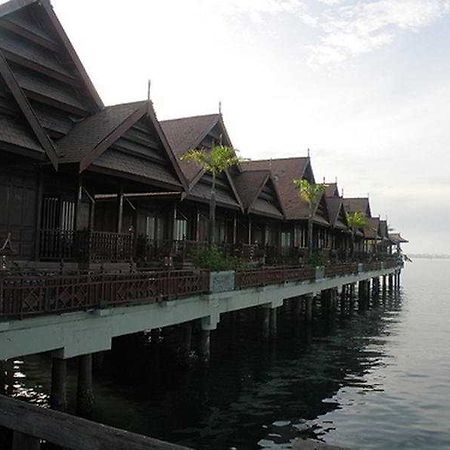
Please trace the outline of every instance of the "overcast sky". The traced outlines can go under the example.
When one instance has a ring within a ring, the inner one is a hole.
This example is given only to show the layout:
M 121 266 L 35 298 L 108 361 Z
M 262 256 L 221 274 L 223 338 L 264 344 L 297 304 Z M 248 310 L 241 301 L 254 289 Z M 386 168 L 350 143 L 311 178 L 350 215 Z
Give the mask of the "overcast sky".
M 53 0 L 54 8 L 106 105 L 146 98 L 147 78 L 152 80 L 152 96 L 159 119 L 216 112 L 221 99 L 226 124 L 234 144 L 246 158 L 305 156 L 310 147 L 316 180 L 338 181 L 346 196 L 370 196 L 373 214 L 386 218 L 411 241 L 405 251 L 450 253 L 450 0 L 122 0 Z

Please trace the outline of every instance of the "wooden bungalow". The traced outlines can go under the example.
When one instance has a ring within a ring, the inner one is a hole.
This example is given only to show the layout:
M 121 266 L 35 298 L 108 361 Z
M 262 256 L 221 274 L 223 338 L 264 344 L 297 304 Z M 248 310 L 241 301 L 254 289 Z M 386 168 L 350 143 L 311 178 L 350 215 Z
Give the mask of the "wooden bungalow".
M 351 214 L 357 212 L 362 212 L 368 220 L 371 216 L 370 204 L 368 198 L 344 198 L 343 202 L 346 214 Z M 363 229 L 355 231 L 355 252 L 361 254 L 365 252 L 365 248 L 364 233 Z
M 306 256 L 308 243 L 307 226 L 309 215 L 309 205 L 300 198 L 298 191 L 293 182 L 294 179 L 303 178 L 314 184 L 314 175 L 309 157 L 292 158 L 246 161 L 241 165 L 245 171 L 255 171 L 266 170 L 270 171 L 280 198 L 286 221 L 282 225 L 279 243 L 281 253 L 294 259 Z M 316 250 L 323 250 L 327 255 L 330 251 L 332 246 L 328 213 L 324 194 L 316 207 L 313 217 L 313 245 Z
M 283 216 L 279 195 L 268 170 L 255 174 L 246 172 L 239 166 L 231 168 L 220 175 L 216 181 L 216 202 L 217 206 L 215 242 L 227 251 L 238 252 L 246 257 L 253 259 L 256 244 L 268 243 L 277 240 L 276 234 Z M 189 150 L 199 148 L 208 150 L 218 143 L 232 147 L 232 143 L 220 113 L 169 120 L 160 122 L 187 181 L 188 189 L 186 197 L 178 206 L 184 222 L 183 231 L 176 238 L 181 241 L 187 241 L 201 247 L 208 243 L 209 206 L 212 182 L 212 176 L 206 172 L 197 163 L 184 161 L 180 158 Z
M 351 232 L 348 225 L 346 212 L 345 210 L 343 197 L 339 193 L 337 183 L 325 183 L 325 189 L 324 193 L 331 227 L 331 241 L 332 255 L 336 258 L 341 259 L 345 259 L 349 256 L 350 248 L 350 238 Z
M 279 193 L 270 171 L 264 170 L 247 171 L 237 168 L 234 172 L 233 179 L 237 190 L 241 199 L 246 217 L 241 217 L 240 222 L 246 225 L 239 227 L 237 238 L 243 249 L 248 248 L 248 251 L 265 258 L 267 261 L 274 262 L 280 260 L 282 256 L 278 250 L 280 246 L 280 234 L 282 227 L 284 216 L 284 211 Z
M 198 164 L 181 160 L 182 155 L 190 149 L 210 149 L 221 141 L 223 145 L 232 146 L 220 113 L 210 115 L 198 116 L 162 121 L 161 125 L 180 166 L 187 183 L 187 194 L 185 200 L 179 205 L 177 215 L 180 225 L 178 232 L 174 239 L 178 241 L 188 241 L 206 244 L 208 240 L 209 206 L 212 183 L 212 175 L 204 171 Z M 216 230 L 215 243 L 234 245 L 236 241 L 236 221 L 243 208 L 229 171 L 226 171 L 220 175 L 216 181 Z
M 391 244 L 390 254 L 391 253 L 393 253 L 392 248 L 393 247 L 395 247 L 397 255 L 402 253 L 401 244 L 405 243 L 409 243 L 409 241 L 403 238 L 400 233 L 389 233 L 389 237 Z
M 134 250 L 134 233 L 143 223 L 136 212 L 139 208 L 130 200 L 133 194 L 179 200 L 185 188 L 185 180 L 155 116 L 151 103 L 146 101 L 105 108 L 48 1 L 14 0 L 0 6 L 0 149 L 2 156 L 0 171 L 0 239 L 4 240 L 9 233 L 16 259 L 59 261 L 126 261 L 132 258 Z M 160 224 L 161 230 L 171 230 L 166 224 Z M 166 204 L 162 220 L 169 214 Z

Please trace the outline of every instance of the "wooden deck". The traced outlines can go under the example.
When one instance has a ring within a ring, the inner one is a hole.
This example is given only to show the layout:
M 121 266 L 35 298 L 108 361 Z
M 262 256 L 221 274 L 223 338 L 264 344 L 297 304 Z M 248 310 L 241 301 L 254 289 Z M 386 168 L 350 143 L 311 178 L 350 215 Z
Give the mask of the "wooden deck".
M 13 431 L 12 450 L 39 450 L 41 439 L 69 450 L 187 450 L 187 448 L 148 437 L 129 432 L 94 422 L 64 413 L 32 405 L 28 403 L 0 395 L 0 426 L 4 427 Z

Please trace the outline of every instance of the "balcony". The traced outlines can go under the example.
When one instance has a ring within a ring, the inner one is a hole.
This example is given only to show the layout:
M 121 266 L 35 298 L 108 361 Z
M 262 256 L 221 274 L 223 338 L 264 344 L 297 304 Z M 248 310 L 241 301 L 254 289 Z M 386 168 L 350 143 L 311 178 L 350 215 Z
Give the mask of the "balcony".
M 91 262 L 121 262 L 132 261 L 134 256 L 134 238 L 133 234 L 127 233 L 115 233 L 109 232 L 84 230 L 80 231 L 68 230 L 50 230 L 40 230 L 40 250 L 39 255 L 41 261 Z

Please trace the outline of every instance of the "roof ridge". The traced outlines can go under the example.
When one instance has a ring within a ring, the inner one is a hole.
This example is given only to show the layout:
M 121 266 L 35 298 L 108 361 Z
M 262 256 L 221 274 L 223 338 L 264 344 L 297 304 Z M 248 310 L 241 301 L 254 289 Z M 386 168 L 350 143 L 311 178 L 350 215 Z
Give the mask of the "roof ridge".
M 246 161 L 242 161 L 245 163 L 258 162 L 282 161 L 286 160 L 299 159 L 305 160 L 310 158 L 307 156 L 298 156 L 296 157 L 289 157 L 277 158 L 257 159 L 253 159 L 255 160 L 250 159 Z
M 213 113 L 209 114 L 197 115 L 181 117 L 170 119 L 160 120 L 160 122 L 172 122 L 184 120 L 189 119 L 202 118 L 211 117 L 215 117 L 220 115 L 217 113 Z
M 144 104 L 149 101 L 147 100 L 141 100 L 139 101 L 135 101 L 120 103 L 105 106 L 102 110 L 97 112 L 96 114 L 100 113 L 106 109 L 111 108 L 122 106 L 124 106 L 139 105 Z M 90 117 L 92 116 L 87 116 Z

